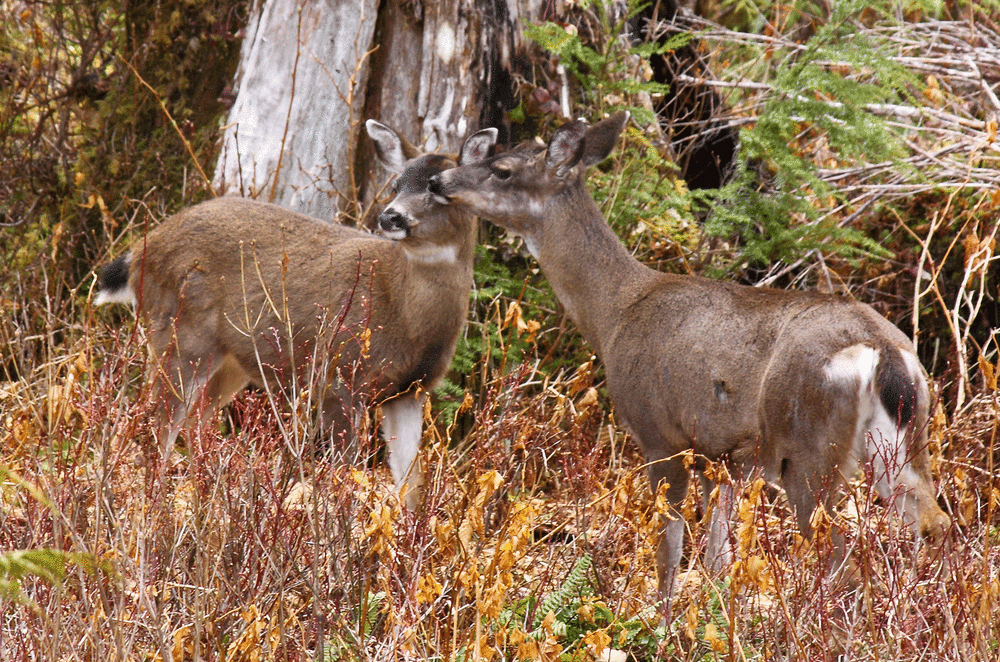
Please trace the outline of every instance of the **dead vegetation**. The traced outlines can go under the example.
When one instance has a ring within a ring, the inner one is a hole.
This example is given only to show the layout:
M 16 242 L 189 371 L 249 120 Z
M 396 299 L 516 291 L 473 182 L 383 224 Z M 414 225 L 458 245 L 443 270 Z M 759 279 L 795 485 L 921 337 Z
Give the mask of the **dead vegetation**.
M 939 396 L 930 436 L 940 503 L 956 520 L 949 540 L 939 550 L 919 546 L 860 477 L 817 528 L 841 527 L 855 551 L 862 580 L 857 592 L 833 584 L 823 571 L 829 540 L 802 541 L 781 494 L 756 481 L 738 482 L 737 562 L 724 576 L 711 576 L 700 563 L 704 516 L 692 495 L 686 505 L 689 545 L 672 620 L 664 624 L 653 600 L 658 500 L 649 494 L 642 460 L 603 399 L 600 368 L 582 360 L 575 370 L 546 372 L 554 347 L 527 352 L 525 360 L 482 358 L 480 387 L 462 403 L 463 429 L 430 408 L 423 452 L 427 475 L 423 507 L 413 515 L 398 507 L 377 439 L 362 438 L 363 463 L 349 464 L 316 452 L 308 434 L 311 420 L 256 391 L 245 394 L 225 415 L 207 421 L 164 466 L 152 451 L 151 396 L 142 377 L 148 357 L 130 317 L 90 309 L 91 278 L 68 282 L 57 268 L 68 260 L 59 224 L 27 215 L 31 202 L 4 203 L 4 214 L 24 215 L 16 227 L 3 229 L 2 255 L 15 267 L 0 278 L 0 658 L 14 660 L 461 660 L 790 659 L 995 660 L 1000 653 L 1000 507 L 996 321 L 998 252 L 997 29 L 991 22 L 918 22 L 881 37 L 898 46 L 897 60 L 926 83 L 911 106 L 875 108 L 905 131 L 908 170 L 880 163 L 863 166 L 822 161 L 822 136 L 805 132 L 797 148 L 820 158 L 822 174 L 848 201 L 828 211 L 837 223 L 861 225 L 894 253 L 894 259 L 853 262 L 819 254 L 771 268 L 767 279 L 848 289 L 915 333 Z M 509 298 L 499 297 L 479 314 L 496 321 L 495 345 L 501 349 L 534 337 L 542 322 Z M 751 123 L 765 88 L 738 73 L 708 84 L 745 93 L 731 107 L 729 121 Z M 163 219 L 162 200 L 152 190 L 140 200 L 122 199 L 134 233 Z M 721 56 L 721 44 L 769 38 L 798 49 L 792 37 L 752 35 L 698 23 L 710 51 Z

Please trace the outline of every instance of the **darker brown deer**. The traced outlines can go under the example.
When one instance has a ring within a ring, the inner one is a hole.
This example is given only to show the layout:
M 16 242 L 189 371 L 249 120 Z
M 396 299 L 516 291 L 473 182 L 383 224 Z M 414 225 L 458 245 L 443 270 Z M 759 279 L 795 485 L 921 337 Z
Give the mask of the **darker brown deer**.
M 417 505 L 422 474 L 416 462 L 421 435 L 425 395 L 446 373 L 467 315 L 477 226 L 473 216 L 427 192 L 429 177 L 457 164 L 452 156 L 420 153 L 388 127 L 371 120 L 365 124 L 382 164 L 397 176 L 394 199 L 378 218 L 380 235 L 307 217 L 257 200 L 225 197 L 202 203 L 175 214 L 103 269 L 97 303 L 131 302 L 147 325 L 151 358 L 150 377 L 159 388 L 158 438 L 164 452 L 171 450 L 178 434 L 192 425 L 196 416 L 217 410 L 250 383 L 296 405 L 316 405 L 320 430 L 350 442 L 361 412 L 379 402 L 391 473 L 409 508 Z M 466 139 L 456 162 L 468 165 L 487 156 L 495 141 L 496 129 L 485 129 Z
M 827 504 L 835 487 L 870 460 L 878 489 L 920 537 L 940 539 L 951 521 L 937 504 L 927 447 L 928 387 L 911 342 L 902 332 L 867 305 L 817 293 L 769 290 L 653 270 L 633 258 L 610 229 L 585 186 L 585 170 L 608 157 L 629 116 L 622 112 L 590 127 L 580 120 L 557 129 L 548 145 L 530 142 L 488 160 L 442 172 L 431 179 L 431 190 L 463 209 L 523 237 L 559 299 L 605 366 L 609 395 L 617 413 L 645 452 L 652 489 L 664 483 L 675 517 L 666 521 L 657 556 L 660 592 L 669 599 L 682 552 L 684 523 L 677 508 L 688 490 L 689 475 L 682 458 L 689 449 L 709 460 L 723 460 L 740 473 L 758 472 L 783 486 L 802 530 L 807 532 L 816 505 Z M 728 561 L 727 526 L 715 522 L 709 532 L 708 564 L 718 566 Z

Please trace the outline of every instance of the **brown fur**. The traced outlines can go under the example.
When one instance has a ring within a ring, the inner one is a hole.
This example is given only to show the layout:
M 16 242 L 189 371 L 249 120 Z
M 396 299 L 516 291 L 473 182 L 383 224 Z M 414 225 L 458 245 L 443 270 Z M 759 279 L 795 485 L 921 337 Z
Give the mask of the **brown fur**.
M 950 520 L 937 506 L 926 445 L 928 389 L 910 342 L 898 329 L 866 305 L 823 294 L 759 289 L 697 277 L 660 273 L 636 262 L 613 233 L 585 188 L 585 170 L 608 156 L 628 116 L 624 113 L 589 127 L 578 121 L 557 130 L 547 148 L 530 142 L 484 162 L 446 171 L 432 179 L 431 188 L 455 204 L 522 236 L 565 308 L 605 365 L 609 394 L 619 416 L 639 442 L 648 462 L 651 486 L 668 484 L 667 497 L 675 508 L 684 499 L 690 478 L 680 455 L 691 449 L 711 460 L 726 460 L 741 472 L 759 471 L 783 485 L 804 531 L 817 504 L 826 503 L 845 473 L 853 473 L 868 451 L 859 430 L 870 429 L 878 420 L 880 398 L 895 398 L 890 412 L 895 422 L 901 395 L 910 425 L 904 439 L 914 475 L 899 508 L 916 515 L 911 522 L 920 536 L 940 537 Z M 657 556 L 661 591 L 669 596 L 682 550 L 683 519 L 677 511 L 675 520 L 667 523 Z M 864 371 L 865 358 L 879 357 L 877 378 Z M 710 553 L 724 555 L 725 541 L 710 541 Z M 874 380 L 877 393 L 862 385 L 865 377 Z
M 376 401 L 394 418 L 398 407 L 406 422 L 389 426 L 409 439 L 399 440 L 404 459 L 389 460 L 400 489 L 412 465 L 418 441 L 422 390 L 432 388 L 446 372 L 466 318 L 472 275 L 476 222 L 470 214 L 437 201 L 426 189 L 427 177 L 456 163 L 443 155 L 422 155 L 388 128 L 370 121 L 368 127 L 383 163 L 411 185 L 402 188 L 379 220 L 398 240 L 311 218 L 270 204 L 242 198 L 221 198 L 195 205 L 167 219 L 132 248 L 127 286 L 148 329 L 153 364 L 152 377 L 161 390 L 160 437 L 168 451 L 179 430 L 189 426 L 200 405 L 210 413 L 251 382 L 289 399 L 303 387 L 320 388 L 308 396 L 319 407 L 321 428 L 350 441 L 359 411 Z M 129 260 L 120 258 L 105 269 L 101 302 L 123 300 L 122 266 Z M 495 139 L 495 129 L 477 133 L 467 141 L 459 158 L 466 163 L 486 157 Z

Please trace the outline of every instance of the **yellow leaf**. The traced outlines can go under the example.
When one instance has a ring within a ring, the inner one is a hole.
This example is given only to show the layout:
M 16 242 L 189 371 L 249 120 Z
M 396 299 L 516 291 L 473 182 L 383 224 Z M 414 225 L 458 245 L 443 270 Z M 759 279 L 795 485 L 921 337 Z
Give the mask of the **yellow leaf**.
M 473 518 L 469 517 L 465 517 L 459 527 L 458 537 L 463 550 L 471 551 L 471 541 L 474 531 L 474 525 Z
M 470 591 L 473 590 L 480 578 L 480 574 L 478 569 L 474 563 L 470 563 L 463 567 L 458 574 L 457 579 L 465 589 Z
M 352 480 L 359 489 L 366 490 L 371 490 L 371 482 L 367 474 L 351 466 L 350 471 L 350 475 Z
M 190 636 L 191 630 L 191 626 L 184 626 L 173 632 L 173 645 L 171 653 L 172 660 L 175 662 L 182 662 L 187 658 L 187 654 L 193 654 L 194 650 L 194 643 Z
M 595 658 L 599 658 L 611 644 L 611 637 L 604 629 L 592 631 L 583 637 L 584 644 L 589 648 L 591 653 Z
M 420 604 L 426 604 L 434 602 L 443 591 L 443 585 L 430 573 L 426 573 L 419 578 L 417 589 L 417 602 Z
M 578 367 L 571 378 L 568 389 L 568 394 L 572 396 L 590 387 L 593 381 L 594 363 L 595 356 L 591 356 L 589 360 Z
M 524 661 L 527 660 L 532 662 L 541 660 L 541 652 L 537 641 L 533 639 L 526 639 L 519 644 L 517 650 L 516 659 Z
M 935 76 L 929 75 L 927 78 L 927 85 L 923 93 L 926 98 L 935 104 L 940 104 L 943 100 L 943 95 L 941 89 Z
M 369 355 L 371 343 L 371 329 L 366 327 L 361 333 L 361 353 L 362 357 L 366 359 L 369 358 Z
M 522 311 L 518 302 L 514 301 L 509 304 L 504 319 L 502 327 L 505 329 L 513 325 L 518 329 L 523 325 Z
M 669 482 L 662 481 L 657 488 L 654 501 L 655 510 L 660 516 L 670 521 L 677 519 L 672 506 L 667 498 L 667 492 L 670 486 Z
M 685 635 L 691 642 L 696 641 L 697 637 L 698 614 L 697 607 L 692 601 L 688 608 L 685 621 Z
M 553 611 L 549 611 L 544 618 L 540 626 L 546 633 L 552 634 L 553 630 L 553 624 L 556 619 L 555 613 Z
M 598 403 L 598 393 L 596 388 L 590 386 L 577 403 L 577 408 L 582 412 L 588 410 Z
M 372 541 L 371 554 L 380 554 L 392 552 L 394 545 L 394 529 L 395 511 L 387 502 L 373 508 L 369 516 L 369 521 L 365 528 L 365 539 Z
M 474 401 L 470 391 L 466 391 L 464 395 L 463 400 L 458 410 L 459 414 L 463 413 L 472 409 L 474 405 Z
M 978 359 L 980 370 L 983 375 L 987 390 L 995 390 L 998 388 L 997 383 L 997 372 L 995 368 L 985 356 L 980 355 Z M 1000 365 L 1000 361 L 998 361 L 998 365 Z
M 563 650 L 563 645 L 559 644 L 556 638 L 552 636 L 546 638 L 541 647 L 541 660 L 544 662 L 558 662 L 558 661 Z
M 541 328 L 540 322 L 534 320 L 525 321 L 522 331 L 526 333 L 525 342 L 531 344 L 535 343 L 537 333 Z
M 708 622 L 705 627 L 705 639 L 716 653 L 724 654 L 727 649 L 726 643 L 718 636 L 717 629 L 713 622 Z
M 434 533 L 436 541 L 441 548 L 446 549 L 450 547 L 451 538 L 455 528 L 451 519 L 447 518 L 440 522 L 435 514 L 430 521 L 430 528 Z

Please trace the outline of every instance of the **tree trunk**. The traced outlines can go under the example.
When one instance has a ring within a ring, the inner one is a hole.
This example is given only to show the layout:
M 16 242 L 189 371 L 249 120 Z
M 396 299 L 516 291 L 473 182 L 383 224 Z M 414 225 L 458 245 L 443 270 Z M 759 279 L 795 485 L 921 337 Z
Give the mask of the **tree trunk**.
M 359 223 L 377 191 L 371 146 L 361 130 L 365 119 L 378 119 L 429 150 L 456 151 L 465 135 L 488 124 L 503 129 L 504 113 L 517 104 L 513 73 L 517 57 L 526 47 L 520 35 L 522 21 L 536 19 L 543 0 L 442 0 L 438 2 L 362 0 L 360 10 L 355 0 L 312 2 L 301 0 L 266 0 L 253 9 L 242 50 L 235 103 L 231 109 L 214 180 L 217 190 L 265 199 L 316 217 L 331 219 L 344 212 Z
M 371 46 L 376 16 L 376 0 L 346 1 L 307 2 L 299 0 L 268 0 L 254 8 L 246 31 L 237 78 L 239 88 L 230 114 L 215 175 L 215 188 L 267 200 L 314 216 L 331 219 L 353 193 L 349 169 L 351 148 L 356 139 L 368 68 L 367 53 Z

